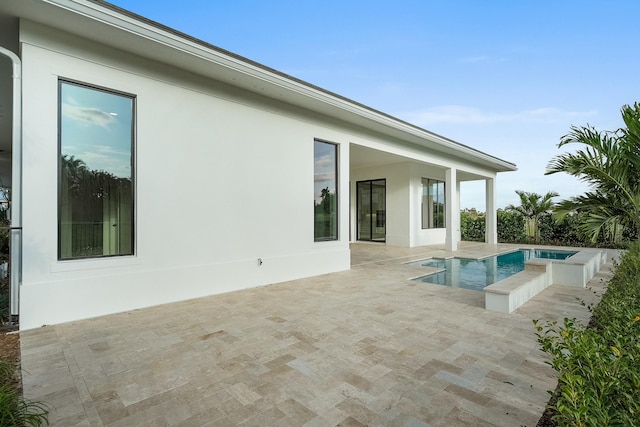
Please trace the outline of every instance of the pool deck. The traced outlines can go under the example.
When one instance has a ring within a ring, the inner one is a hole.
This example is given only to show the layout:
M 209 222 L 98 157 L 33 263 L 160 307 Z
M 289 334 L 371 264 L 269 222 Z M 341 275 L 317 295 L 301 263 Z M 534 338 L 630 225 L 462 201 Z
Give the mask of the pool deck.
M 50 421 L 52 426 L 232 426 L 352 426 L 375 425 L 420 426 L 535 426 L 548 399 L 547 391 L 556 387 L 556 377 L 536 343 L 532 319 L 554 320 L 572 316 L 586 322 L 590 314 L 578 299 L 595 303 L 610 275 L 610 262 L 590 281 L 587 289 L 553 284 L 510 315 L 484 310 L 484 293 L 411 281 L 424 268 L 403 264 L 420 258 L 459 256 L 479 258 L 527 245 L 491 245 L 463 242 L 454 255 L 440 246 L 400 248 L 374 244 L 352 244 L 352 270 L 21 332 L 24 397 L 46 402 L 51 408 Z

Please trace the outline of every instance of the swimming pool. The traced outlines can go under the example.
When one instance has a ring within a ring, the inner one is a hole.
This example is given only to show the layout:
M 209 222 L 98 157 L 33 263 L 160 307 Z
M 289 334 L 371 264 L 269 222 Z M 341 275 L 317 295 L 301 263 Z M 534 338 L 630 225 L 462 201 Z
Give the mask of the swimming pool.
M 536 249 L 522 249 L 517 251 L 478 260 L 465 258 L 435 259 L 416 261 L 409 264 L 438 268 L 445 268 L 445 271 L 419 277 L 413 280 L 422 282 L 475 290 L 481 290 L 485 287 L 524 270 L 526 261 L 535 258 L 544 258 L 560 260 L 565 259 L 578 252 L 573 251 Z

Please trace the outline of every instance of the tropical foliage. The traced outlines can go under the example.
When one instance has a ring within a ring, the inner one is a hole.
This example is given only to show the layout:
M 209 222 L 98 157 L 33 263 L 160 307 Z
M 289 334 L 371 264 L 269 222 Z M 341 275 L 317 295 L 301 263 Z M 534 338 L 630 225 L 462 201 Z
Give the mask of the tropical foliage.
M 590 192 L 560 202 L 554 209 L 559 220 L 570 214 L 583 214 L 581 228 L 594 242 L 605 233 L 615 241 L 622 239 L 624 234 L 640 236 L 640 104 L 636 103 L 632 106 L 624 105 L 621 110 L 623 120 L 626 127 L 613 131 L 599 131 L 590 126 L 582 127 L 572 127 L 570 132 L 561 139 L 558 148 L 573 144 L 579 144 L 580 148 L 574 153 L 564 153 L 551 160 L 547 167 L 546 175 L 562 172 L 569 174 L 590 185 Z M 632 228 L 636 233 L 628 231 Z
M 558 388 L 553 394 L 550 406 L 554 413 L 553 420 L 560 426 L 637 426 L 640 419 L 640 243 L 633 243 L 624 256 L 599 304 L 594 310 L 590 328 L 572 319 L 566 319 L 562 322 L 541 323 L 538 319 L 534 321 L 538 339 L 542 349 L 551 356 L 551 365 L 559 374 Z
M 508 242 L 512 243 L 525 241 L 524 224 L 524 218 L 519 212 L 509 212 L 502 210 L 497 210 L 497 236 L 499 242 Z M 486 219 L 486 214 L 478 212 L 474 209 L 466 209 L 461 212 L 461 238 L 465 241 L 485 241 Z
M 131 215 L 132 183 L 130 178 L 118 177 L 106 171 L 89 169 L 83 160 L 64 154 L 61 158 L 61 255 L 64 258 L 109 255 L 127 253 L 131 251 Z M 106 221 L 118 223 L 118 227 L 103 227 Z M 110 245 L 106 243 L 111 236 L 114 244 Z
M 519 212 L 511 212 L 503 210 L 497 210 L 497 222 L 498 230 L 497 228 L 498 240 L 500 242 L 520 242 L 524 240 L 526 236 L 524 231 L 525 219 Z
M 335 192 L 331 192 L 327 186 L 321 190 L 321 198 L 320 202 L 314 201 L 314 234 L 316 240 L 329 240 L 337 238 L 336 216 L 337 214 L 337 201 Z
M 486 224 L 485 214 L 477 212 L 475 209 L 466 209 L 461 212 L 460 220 L 461 238 L 464 241 L 485 241 L 485 234 Z
M 527 192 L 519 190 L 515 190 L 520 199 L 520 205 L 508 205 L 506 208 L 507 211 L 514 211 L 519 213 L 530 221 L 531 227 L 530 234 L 533 235 L 536 241 L 540 241 L 539 221 L 540 217 L 544 214 L 551 211 L 554 206 L 552 199 L 558 196 L 558 193 L 551 191 L 543 195 L 532 192 Z
M 16 374 L 16 367 L 13 363 L 4 360 L 0 360 L 0 426 L 14 427 L 33 426 L 40 426 L 48 423 L 48 409 L 45 404 L 24 399 L 16 386 L 15 376 Z

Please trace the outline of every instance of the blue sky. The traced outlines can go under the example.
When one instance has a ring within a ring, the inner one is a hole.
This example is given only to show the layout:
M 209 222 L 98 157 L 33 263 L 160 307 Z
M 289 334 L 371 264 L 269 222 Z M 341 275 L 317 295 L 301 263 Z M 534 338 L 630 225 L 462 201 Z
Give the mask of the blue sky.
M 83 161 L 88 169 L 108 172 L 118 177 L 131 177 L 131 138 L 132 134 L 131 123 L 133 102 L 132 98 L 68 83 L 64 83 L 61 87 L 61 96 L 63 117 L 61 125 L 62 145 L 61 150 L 63 155 L 67 155 Z
M 233 52 L 289 74 L 518 165 L 518 171 L 498 175 L 498 207 L 519 203 L 515 190 L 538 192 L 557 191 L 562 199 L 584 192 L 588 187 L 567 175 L 543 176 L 550 158 L 562 152 L 556 147 L 560 137 L 569 132 L 571 125 L 592 125 L 601 130 L 613 130 L 622 126 L 620 115 L 622 105 L 640 101 L 639 57 L 638 53 L 640 0 L 576 0 L 376 1 L 239 0 L 235 1 L 186 0 L 113 0 L 115 4 Z M 463 184 L 461 207 L 484 209 L 484 183 Z

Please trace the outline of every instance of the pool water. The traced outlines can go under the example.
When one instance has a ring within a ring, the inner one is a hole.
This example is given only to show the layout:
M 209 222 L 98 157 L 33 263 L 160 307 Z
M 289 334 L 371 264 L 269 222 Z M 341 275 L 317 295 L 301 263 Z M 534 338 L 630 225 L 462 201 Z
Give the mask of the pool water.
M 413 262 L 411 264 L 437 268 L 445 268 L 445 271 L 420 277 L 413 280 L 422 282 L 475 290 L 481 290 L 485 287 L 524 270 L 526 261 L 535 258 L 544 258 L 561 260 L 578 253 L 574 251 L 529 249 L 523 249 L 517 251 L 490 257 L 479 260 L 463 258 L 439 259 L 431 259 Z

